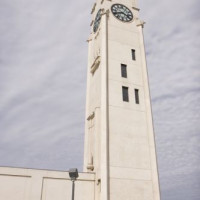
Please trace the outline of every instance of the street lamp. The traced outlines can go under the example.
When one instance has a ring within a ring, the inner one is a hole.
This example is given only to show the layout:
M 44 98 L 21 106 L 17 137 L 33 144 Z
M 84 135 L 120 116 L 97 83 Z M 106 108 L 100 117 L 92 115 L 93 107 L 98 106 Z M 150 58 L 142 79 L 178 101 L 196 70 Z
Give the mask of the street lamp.
M 74 168 L 73 168 L 69 170 L 69 175 L 71 179 L 72 183 L 72 200 L 74 200 L 74 194 L 75 186 L 75 182 L 79 175 L 78 174 L 78 169 Z

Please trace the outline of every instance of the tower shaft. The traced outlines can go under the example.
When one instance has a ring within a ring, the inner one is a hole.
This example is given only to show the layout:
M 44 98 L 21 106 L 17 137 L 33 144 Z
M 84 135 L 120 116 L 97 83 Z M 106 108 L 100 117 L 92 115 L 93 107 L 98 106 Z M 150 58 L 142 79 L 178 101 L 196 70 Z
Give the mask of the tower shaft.
M 96 177 L 95 200 L 160 200 L 159 184 L 157 166 L 156 154 L 149 88 L 143 36 L 143 29 L 144 23 L 139 18 L 137 3 L 135 0 L 117 0 L 113 1 L 103 0 L 97 2 L 92 10 L 93 21 L 92 24 L 92 32 L 88 40 L 89 45 L 88 62 L 86 114 L 85 137 L 84 170 L 88 172 L 96 172 Z

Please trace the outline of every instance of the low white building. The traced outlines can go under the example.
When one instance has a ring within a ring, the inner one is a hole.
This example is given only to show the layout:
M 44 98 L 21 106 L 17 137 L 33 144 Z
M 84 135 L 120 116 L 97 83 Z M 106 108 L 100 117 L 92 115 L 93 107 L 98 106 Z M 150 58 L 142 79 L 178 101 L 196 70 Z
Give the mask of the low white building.
M 68 172 L 57 171 L 43 170 L 25 169 L 13 168 L 0 167 L 0 200 L 66 200 L 71 199 L 72 193 L 72 182 L 70 178 Z M 75 184 L 75 200 L 94 200 L 94 196 L 95 174 L 93 173 L 79 173 L 79 177 Z

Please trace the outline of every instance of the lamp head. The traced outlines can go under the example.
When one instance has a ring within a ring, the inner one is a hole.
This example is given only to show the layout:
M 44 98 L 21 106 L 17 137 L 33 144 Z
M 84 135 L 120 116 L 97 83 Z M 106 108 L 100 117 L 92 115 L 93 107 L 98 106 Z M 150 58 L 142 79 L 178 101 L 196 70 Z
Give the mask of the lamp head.
M 69 170 L 69 175 L 72 181 L 74 181 L 79 177 L 78 173 L 78 169 L 74 168 L 73 168 Z

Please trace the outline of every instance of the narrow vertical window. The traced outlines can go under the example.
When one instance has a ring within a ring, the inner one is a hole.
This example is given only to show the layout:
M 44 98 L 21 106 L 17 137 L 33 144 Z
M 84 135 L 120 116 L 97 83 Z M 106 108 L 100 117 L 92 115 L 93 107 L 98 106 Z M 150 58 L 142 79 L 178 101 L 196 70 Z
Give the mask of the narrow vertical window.
M 129 96 L 128 91 L 128 87 L 124 87 L 123 85 L 122 90 L 123 101 L 128 102 L 129 102 Z
M 139 104 L 139 90 L 137 89 L 135 89 L 135 103 L 138 104 Z
M 133 49 L 131 50 L 132 54 L 132 60 L 136 60 L 135 49 Z
M 123 78 L 127 78 L 127 65 L 123 64 L 121 64 L 121 75 Z

